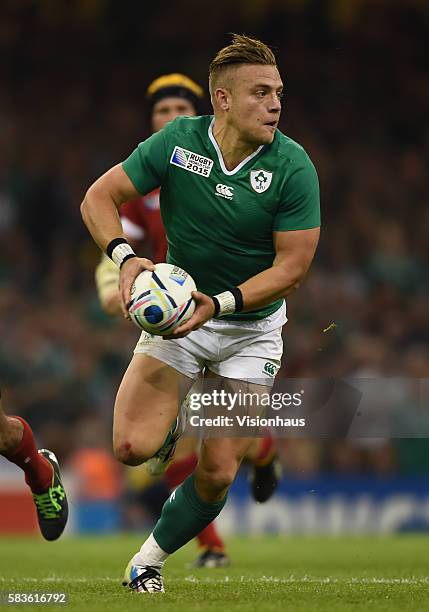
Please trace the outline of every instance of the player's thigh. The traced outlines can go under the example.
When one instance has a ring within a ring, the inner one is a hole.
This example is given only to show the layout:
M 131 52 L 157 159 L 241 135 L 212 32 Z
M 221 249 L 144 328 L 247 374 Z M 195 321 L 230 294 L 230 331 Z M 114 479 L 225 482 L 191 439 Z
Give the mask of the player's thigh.
M 163 443 L 168 431 L 177 415 L 182 396 L 188 389 L 192 381 L 181 373 L 157 359 L 144 354 L 135 354 L 132 359 L 119 388 L 116 398 L 114 416 L 114 442 L 115 450 L 122 446 L 131 444 L 141 450 L 143 445 L 148 453 L 154 447 L 153 453 L 157 451 Z

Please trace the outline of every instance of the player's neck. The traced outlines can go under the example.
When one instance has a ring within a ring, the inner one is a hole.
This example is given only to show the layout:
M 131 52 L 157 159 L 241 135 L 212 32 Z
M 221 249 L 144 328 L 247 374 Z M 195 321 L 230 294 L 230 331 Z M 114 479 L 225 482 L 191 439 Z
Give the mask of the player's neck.
M 212 127 L 212 132 L 221 152 L 225 166 L 228 171 L 232 171 L 245 159 L 251 155 L 254 151 L 258 149 L 258 145 L 253 145 L 242 140 L 239 133 L 234 130 L 230 127 L 226 125 L 218 119 L 216 119 Z

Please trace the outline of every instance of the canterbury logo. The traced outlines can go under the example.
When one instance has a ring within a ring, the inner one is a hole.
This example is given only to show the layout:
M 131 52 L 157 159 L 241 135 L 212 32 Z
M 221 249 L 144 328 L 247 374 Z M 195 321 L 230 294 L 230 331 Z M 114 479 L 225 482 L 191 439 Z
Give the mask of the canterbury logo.
M 277 367 L 273 364 L 269 362 L 266 362 L 264 365 L 263 371 L 271 377 L 274 377 L 276 373 Z
M 216 195 L 219 196 L 223 197 L 230 200 L 232 199 L 234 194 L 233 191 L 233 187 L 230 187 L 223 184 L 217 184 L 216 187 Z

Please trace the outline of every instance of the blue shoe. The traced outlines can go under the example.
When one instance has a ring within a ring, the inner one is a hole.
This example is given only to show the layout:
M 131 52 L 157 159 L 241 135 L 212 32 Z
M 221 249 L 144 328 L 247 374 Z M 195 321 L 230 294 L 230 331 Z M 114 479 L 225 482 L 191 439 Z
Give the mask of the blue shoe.
M 128 564 L 124 574 L 122 585 L 128 587 L 135 592 L 144 593 L 144 592 L 151 593 L 164 592 L 163 578 L 160 572 L 160 568 L 154 566 L 134 565 L 133 566 L 132 559 Z

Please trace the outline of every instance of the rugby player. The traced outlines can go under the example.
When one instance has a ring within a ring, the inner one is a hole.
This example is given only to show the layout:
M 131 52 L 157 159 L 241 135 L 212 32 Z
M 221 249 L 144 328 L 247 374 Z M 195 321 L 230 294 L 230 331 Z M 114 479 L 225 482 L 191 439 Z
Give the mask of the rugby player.
M 286 316 L 284 299 L 299 286 L 310 266 L 318 243 L 320 224 L 319 188 L 316 171 L 304 149 L 278 130 L 283 86 L 273 52 L 262 42 L 243 35 L 234 35 L 232 43 L 219 51 L 209 66 L 209 87 L 215 116 L 179 117 L 137 147 L 127 160 L 108 171 L 90 187 L 81 206 L 83 219 L 97 244 L 121 267 L 120 286 L 123 313 L 127 319 L 132 283 L 140 271 L 155 269 L 151 260 L 137 257 L 125 239 L 118 212 L 122 203 L 161 186 L 161 209 L 168 242 L 168 262 L 180 266 L 192 275 L 199 290 L 192 294 L 197 304 L 194 314 L 167 339 L 143 333 L 119 389 L 115 405 L 114 428 L 114 450 L 119 461 L 133 466 L 164 454 L 181 428 L 181 399 L 205 366 L 218 387 L 236 392 L 243 388 L 266 394 L 280 365 L 283 350 L 281 332 Z M 204 438 L 196 470 L 171 494 L 151 535 L 129 562 L 124 581 L 137 592 L 163 592 L 162 566 L 169 555 L 183 546 L 220 513 L 241 462 L 252 443 L 252 436 Z
M 195 116 L 200 114 L 203 91 L 201 87 L 185 75 L 175 73 L 161 76 L 154 80 L 148 88 L 147 97 L 151 113 L 150 119 L 153 132 L 157 132 L 177 116 Z M 151 253 L 151 259 L 156 263 L 165 261 L 167 254 L 167 243 L 160 213 L 159 187 L 147 195 L 125 203 L 120 212 L 124 234 L 136 250 L 142 240 Z M 250 480 L 252 493 L 256 501 L 262 503 L 268 500 L 276 490 L 281 470 L 274 441 L 270 434 L 261 437 L 257 437 L 246 455 L 246 461 L 251 464 Z M 114 315 L 121 312 L 119 288 L 119 267 L 103 253 L 101 261 L 96 270 L 96 283 L 101 305 L 108 314 Z M 197 462 L 196 448 L 197 439 L 188 437 L 180 439 L 175 451 L 172 464 L 165 472 L 166 481 L 172 491 L 193 471 Z M 197 541 L 202 551 L 194 563 L 195 567 L 223 567 L 229 564 L 229 559 L 225 552 L 224 542 L 218 533 L 213 522 L 197 535 Z
M 44 538 L 51 541 L 59 538 L 65 528 L 68 516 L 68 506 L 65 491 L 62 484 L 58 462 L 54 454 L 46 449 L 37 449 L 32 429 L 24 419 L 18 416 L 7 416 L 3 411 L 0 392 L 0 454 L 11 462 L 18 466 L 24 471 L 26 484 L 30 487 L 35 505 L 40 529 Z

